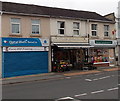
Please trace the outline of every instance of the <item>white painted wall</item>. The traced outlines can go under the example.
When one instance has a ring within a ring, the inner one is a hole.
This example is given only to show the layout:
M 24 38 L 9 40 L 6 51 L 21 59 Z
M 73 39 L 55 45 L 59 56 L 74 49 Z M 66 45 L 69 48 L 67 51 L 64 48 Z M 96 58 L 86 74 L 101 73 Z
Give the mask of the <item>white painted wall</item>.
M 65 23 L 65 34 L 63 35 L 68 36 L 73 36 L 73 22 L 79 22 L 80 24 L 80 35 L 78 36 L 86 36 L 87 31 L 86 28 L 86 21 L 74 20 L 65 19 L 61 19 L 51 18 L 50 21 L 50 27 L 51 35 L 61 36 L 58 34 L 57 21 L 64 21 Z
M 64 36 L 74 36 L 73 33 L 73 22 L 79 22 L 80 24 L 80 33 L 79 37 L 87 36 L 87 34 L 90 34 L 91 37 L 91 24 L 97 24 L 98 26 L 98 30 L 97 31 L 99 40 L 100 39 L 104 39 L 105 38 L 104 35 L 104 25 L 109 25 L 110 26 L 109 33 L 109 37 L 107 37 L 107 39 L 111 38 L 109 39 L 115 38 L 115 35 L 112 34 L 112 31 L 115 29 L 114 24 L 106 23 L 94 22 L 84 21 L 78 20 L 64 19 L 51 18 L 50 21 L 50 32 L 51 34 L 49 35 L 61 36 L 58 34 L 57 21 L 64 21 L 65 23 L 65 32 Z

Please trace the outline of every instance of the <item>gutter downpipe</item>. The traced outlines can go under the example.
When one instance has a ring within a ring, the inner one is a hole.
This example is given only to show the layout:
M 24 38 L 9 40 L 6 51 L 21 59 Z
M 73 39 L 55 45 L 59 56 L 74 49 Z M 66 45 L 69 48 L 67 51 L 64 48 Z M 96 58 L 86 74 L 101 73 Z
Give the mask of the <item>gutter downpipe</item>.
M 0 12 L 0 100 L 2 100 L 2 16 L 3 12 L 1 10 Z
M 89 37 L 90 39 L 89 30 L 89 24 L 90 20 L 88 19 L 87 18 L 87 23 L 86 32 L 87 32 L 88 44 L 90 44 L 90 43 L 89 40 L 90 42 Z M 87 62 L 90 62 L 90 57 L 89 56 L 90 52 L 90 48 L 88 48 L 87 51 Z

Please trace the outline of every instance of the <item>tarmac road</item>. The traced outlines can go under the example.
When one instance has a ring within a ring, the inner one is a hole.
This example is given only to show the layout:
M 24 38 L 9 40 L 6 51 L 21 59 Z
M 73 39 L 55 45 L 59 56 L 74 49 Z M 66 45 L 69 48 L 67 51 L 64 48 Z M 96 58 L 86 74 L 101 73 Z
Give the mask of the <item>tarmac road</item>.
M 67 75 L 63 78 L 56 79 L 44 80 L 33 82 L 29 82 L 18 84 L 7 85 L 3 85 L 3 99 L 61 99 L 69 97 L 70 98 L 81 99 L 81 100 L 84 99 L 118 99 L 118 92 L 120 84 L 120 82 L 118 82 L 118 79 L 120 75 L 120 73 L 117 72 L 119 71 L 103 71 L 105 72 L 100 72 L 91 74 L 81 75 Z

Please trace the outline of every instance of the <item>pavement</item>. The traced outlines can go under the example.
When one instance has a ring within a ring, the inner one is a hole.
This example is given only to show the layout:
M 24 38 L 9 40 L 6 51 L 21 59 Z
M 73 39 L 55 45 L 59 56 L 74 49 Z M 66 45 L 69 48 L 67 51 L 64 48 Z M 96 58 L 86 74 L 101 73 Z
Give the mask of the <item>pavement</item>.
M 21 83 L 28 82 L 38 81 L 43 80 L 58 79 L 63 78 L 67 76 L 69 77 L 70 76 L 78 75 L 82 75 L 94 73 L 97 73 L 107 71 L 105 72 L 111 71 L 120 70 L 120 66 L 115 66 L 113 67 L 98 67 L 97 69 L 93 70 L 74 70 L 62 72 L 61 73 L 53 72 L 41 74 L 32 75 L 22 76 L 13 77 L 7 78 L 3 78 L 2 81 L 2 85 L 13 84 Z

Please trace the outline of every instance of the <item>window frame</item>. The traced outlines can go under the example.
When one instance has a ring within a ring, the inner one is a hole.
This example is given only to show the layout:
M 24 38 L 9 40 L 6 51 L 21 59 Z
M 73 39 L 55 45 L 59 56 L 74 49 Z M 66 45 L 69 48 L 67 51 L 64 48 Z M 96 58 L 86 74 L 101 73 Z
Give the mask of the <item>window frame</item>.
M 57 30 L 59 35 L 65 35 L 65 21 L 57 21 L 57 26 Z M 64 23 L 64 28 L 60 28 L 60 24 L 59 26 L 58 24 L 62 23 L 60 22 Z M 64 32 L 64 34 L 59 33 L 60 31 L 58 30 L 63 30 Z
M 80 23 L 78 22 L 73 22 L 73 33 L 74 36 L 79 36 L 80 34 Z M 74 28 L 74 24 L 78 24 L 78 27 L 77 25 L 78 28 Z M 75 34 L 74 32 L 77 31 L 78 31 L 78 34 Z
M 31 35 L 41 35 L 41 33 L 40 30 L 41 32 L 40 28 L 40 19 L 31 19 L 31 31 Z M 33 26 L 38 26 L 39 30 L 39 33 L 33 33 Z M 32 21 L 36 21 L 34 20 L 38 20 L 39 22 L 38 24 L 32 23 Z
M 108 25 L 104 25 L 104 37 L 109 37 L 109 33 L 110 26 Z M 108 34 L 108 35 L 105 35 L 106 31 Z M 107 29 L 105 29 L 105 26 L 107 26 Z
M 91 33 L 92 37 L 97 37 L 97 34 L 98 24 L 91 24 Z M 94 30 L 93 25 L 97 25 L 96 26 Z M 96 32 L 96 35 L 93 35 L 93 32 Z
M 21 32 L 21 19 L 19 18 L 12 18 L 10 19 L 11 29 L 11 33 L 17 35 L 19 35 Z M 18 30 L 19 32 L 18 33 L 14 33 L 13 28 L 12 24 L 13 25 L 19 25 L 19 29 Z M 19 19 L 19 22 L 13 22 L 12 19 Z

